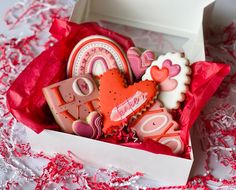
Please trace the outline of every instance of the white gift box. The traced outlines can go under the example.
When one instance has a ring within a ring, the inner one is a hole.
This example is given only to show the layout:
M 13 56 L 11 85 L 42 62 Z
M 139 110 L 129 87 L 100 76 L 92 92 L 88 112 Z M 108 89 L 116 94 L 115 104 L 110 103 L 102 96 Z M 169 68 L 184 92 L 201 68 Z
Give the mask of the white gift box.
M 137 28 L 148 30 L 161 33 L 165 36 L 174 36 L 173 43 L 183 50 L 191 62 L 199 60 L 205 60 L 203 30 L 203 25 L 207 20 L 203 21 L 204 15 L 208 15 L 212 4 L 215 0 L 123 0 L 78 0 L 71 17 L 71 21 L 79 23 L 89 21 L 97 21 L 101 20 L 108 21 L 113 23 L 131 26 Z M 27 128 L 27 133 L 28 139 L 33 149 L 38 150 L 43 150 L 49 152 L 56 152 L 66 154 L 69 149 L 82 160 L 93 165 L 100 167 L 107 167 L 112 166 L 133 173 L 138 171 L 144 173 L 146 177 L 156 180 L 163 186 L 178 185 L 186 185 L 193 161 L 193 152 L 190 153 L 190 159 L 176 157 L 158 154 L 112 144 L 55 131 L 45 130 L 38 134 Z

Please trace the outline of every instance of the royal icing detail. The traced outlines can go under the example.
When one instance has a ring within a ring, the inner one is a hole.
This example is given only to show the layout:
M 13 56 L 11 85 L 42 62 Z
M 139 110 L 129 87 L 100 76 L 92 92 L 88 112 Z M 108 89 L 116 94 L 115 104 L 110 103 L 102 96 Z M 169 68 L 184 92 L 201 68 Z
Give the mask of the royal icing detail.
M 159 103 L 157 102 L 147 111 L 139 118 L 138 118 L 132 126 L 132 127 L 137 133 L 137 134 L 141 140 L 148 139 L 146 138 L 152 139 L 161 143 L 169 147 L 173 152 L 174 153 L 178 154 L 182 153 L 184 149 L 184 145 L 182 141 L 180 136 L 180 132 L 178 129 L 178 125 L 172 118 L 172 117 L 165 108 L 161 108 Z
M 102 36 L 97 35 L 93 35 L 85 38 L 78 43 L 73 50 L 69 58 L 67 72 L 68 77 L 72 77 L 82 75 L 90 72 L 94 76 L 99 77 L 105 72 L 110 69 L 116 68 L 120 70 L 126 77 L 131 84 L 133 80 L 132 77 L 132 73 L 126 56 L 122 49 L 116 42 L 109 38 Z
M 84 121 L 89 114 L 91 112 L 99 109 L 98 90 L 96 85 L 90 74 L 86 74 L 76 78 L 73 78 L 62 81 L 49 86 L 43 89 L 44 95 L 57 123 L 62 129 L 64 131 L 68 133 L 73 133 L 72 127 L 72 123 L 76 120 L 82 119 L 80 120 Z
M 102 127 L 103 121 L 102 117 L 97 111 L 93 111 L 88 115 L 86 119 L 87 123 L 86 122 L 81 120 L 77 120 L 72 123 L 72 129 L 75 134 L 81 136 L 94 139 L 99 139 L 102 133 Z
M 144 93 L 140 91 L 137 91 L 134 95 L 130 97 L 120 104 L 114 108 L 112 110 L 110 117 L 111 121 L 119 121 L 124 119 L 130 115 L 134 110 L 136 110 L 146 102 L 147 98 L 147 93 Z
M 138 83 L 134 83 L 134 84 L 127 87 L 123 77 L 119 70 L 115 69 L 112 69 L 103 74 L 100 80 L 100 91 L 99 89 L 100 96 L 100 100 L 101 112 L 104 117 L 104 124 L 103 131 L 105 134 L 109 134 L 116 130 L 120 127 L 126 125 L 130 118 L 134 116 L 153 103 L 153 100 L 156 99 L 158 92 L 156 85 L 157 85 L 155 81 L 142 81 Z
M 180 102 L 184 101 L 185 96 L 184 95 L 184 94 L 187 90 L 189 84 L 191 80 L 189 76 L 191 73 L 191 69 L 189 65 L 189 61 L 179 53 L 166 53 L 168 54 L 159 56 L 157 60 L 152 62 L 151 66 L 148 68 L 142 78 L 142 80 L 153 80 L 159 83 L 160 87 L 160 93 L 159 98 L 167 109 L 177 109 L 179 106 Z
M 88 78 L 82 77 L 77 78 L 74 82 L 73 81 L 72 87 L 75 93 L 80 96 L 86 96 L 90 95 L 93 91 L 93 83 Z
M 137 80 L 140 79 L 145 72 L 147 68 L 151 65 L 152 61 L 155 59 L 155 55 L 151 50 L 147 50 L 142 53 L 141 52 L 138 48 L 134 47 L 132 47 L 128 49 L 127 54 L 128 59 L 132 70 Z

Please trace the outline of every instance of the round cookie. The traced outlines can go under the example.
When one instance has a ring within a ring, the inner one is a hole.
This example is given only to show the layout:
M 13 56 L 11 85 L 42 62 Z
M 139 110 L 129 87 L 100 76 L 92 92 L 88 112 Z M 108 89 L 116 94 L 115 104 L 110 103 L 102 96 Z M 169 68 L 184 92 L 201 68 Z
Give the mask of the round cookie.
M 116 68 L 120 70 L 125 76 L 128 80 L 129 84 L 133 82 L 132 74 L 126 55 L 121 48 L 116 42 L 109 38 L 102 36 L 98 35 L 94 35 L 85 38 L 77 43 L 72 52 L 69 58 L 67 69 L 67 73 L 68 77 L 73 77 L 81 75 L 86 73 L 90 73 L 94 76 L 99 78 L 102 74 L 108 70 Z
M 151 66 L 148 68 L 142 78 L 142 80 L 153 80 L 159 83 L 160 87 L 160 91 L 159 100 L 161 100 L 165 107 L 169 109 L 177 109 L 182 101 L 184 101 L 185 97 L 185 94 L 191 81 L 190 76 L 191 72 L 191 68 L 190 68 L 188 59 L 183 56 L 182 54 L 178 53 L 166 53 L 168 54 L 159 56 L 157 60 L 152 62 Z

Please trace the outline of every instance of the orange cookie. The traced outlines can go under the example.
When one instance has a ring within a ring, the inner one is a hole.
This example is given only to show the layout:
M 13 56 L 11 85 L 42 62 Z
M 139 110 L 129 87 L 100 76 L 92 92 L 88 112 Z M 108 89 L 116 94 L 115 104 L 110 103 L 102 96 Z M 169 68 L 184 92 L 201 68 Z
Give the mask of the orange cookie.
M 133 85 L 127 86 L 122 75 L 118 69 L 113 69 L 108 71 L 101 77 L 100 82 L 100 100 L 101 112 L 104 117 L 104 122 L 103 133 L 108 134 L 115 130 L 119 127 L 124 126 L 132 116 L 134 116 L 140 112 L 142 112 L 142 109 L 146 108 L 153 103 L 153 100 L 156 99 L 158 93 L 159 93 L 156 82 L 152 81 L 142 81 L 138 83 L 134 83 Z

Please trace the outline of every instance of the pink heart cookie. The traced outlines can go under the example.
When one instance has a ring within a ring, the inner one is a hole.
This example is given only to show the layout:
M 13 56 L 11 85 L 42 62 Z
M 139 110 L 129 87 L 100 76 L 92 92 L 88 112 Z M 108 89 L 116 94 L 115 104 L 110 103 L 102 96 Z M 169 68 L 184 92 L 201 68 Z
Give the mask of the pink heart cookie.
M 155 56 L 153 52 L 149 50 L 147 50 L 142 53 L 141 52 L 138 48 L 134 47 L 131 47 L 127 52 L 127 56 L 132 70 L 137 80 L 140 79 L 145 72 L 146 69 L 150 66 L 152 62 L 155 58 Z
M 102 126 L 103 122 L 102 117 L 98 112 L 94 111 L 95 112 L 91 112 L 86 119 L 87 121 L 87 123 L 81 120 L 77 120 L 73 122 L 72 126 L 73 132 L 77 135 L 89 138 L 97 139 L 101 136 L 102 132 Z

